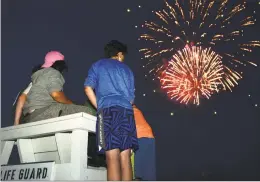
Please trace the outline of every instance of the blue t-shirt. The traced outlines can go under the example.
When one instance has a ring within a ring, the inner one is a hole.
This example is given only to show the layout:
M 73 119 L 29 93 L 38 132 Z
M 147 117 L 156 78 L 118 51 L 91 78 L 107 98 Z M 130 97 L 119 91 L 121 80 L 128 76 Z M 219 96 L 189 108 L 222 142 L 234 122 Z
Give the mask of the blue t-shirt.
M 89 86 L 95 89 L 96 94 L 98 111 L 103 108 L 114 106 L 119 106 L 127 108 L 132 109 L 132 105 L 131 102 L 133 102 L 135 97 L 134 92 L 135 90 L 133 73 L 129 67 L 123 63 L 117 60 L 113 59 L 101 59 L 92 65 L 88 73 L 88 76 L 85 81 L 84 86 Z

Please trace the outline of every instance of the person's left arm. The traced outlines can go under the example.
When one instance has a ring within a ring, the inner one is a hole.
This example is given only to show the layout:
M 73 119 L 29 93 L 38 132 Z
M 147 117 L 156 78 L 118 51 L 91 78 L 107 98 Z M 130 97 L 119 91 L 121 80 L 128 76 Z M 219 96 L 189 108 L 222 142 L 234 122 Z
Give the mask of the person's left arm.
M 27 99 L 27 95 L 29 92 L 32 86 L 32 84 L 31 82 L 28 86 L 19 97 L 17 103 L 15 112 L 14 125 L 18 125 L 20 124 L 20 120 L 22 115 L 22 111 L 25 103 Z
M 27 97 L 28 96 L 24 93 L 23 93 L 19 96 L 18 101 L 16 107 L 15 114 L 14 125 L 19 125 L 20 123 L 20 121 L 22 114 L 23 107 L 26 101 Z

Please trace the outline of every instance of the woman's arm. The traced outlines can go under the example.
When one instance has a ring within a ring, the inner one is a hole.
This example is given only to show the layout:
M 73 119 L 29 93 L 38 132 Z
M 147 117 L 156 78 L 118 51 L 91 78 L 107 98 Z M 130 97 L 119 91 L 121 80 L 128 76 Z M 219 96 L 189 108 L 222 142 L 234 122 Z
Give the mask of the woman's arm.
M 26 101 L 27 97 L 28 96 L 24 93 L 23 93 L 19 96 L 18 100 L 15 113 L 15 118 L 14 125 L 16 125 L 20 124 L 20 120 L 22 113 L 23 107 Z

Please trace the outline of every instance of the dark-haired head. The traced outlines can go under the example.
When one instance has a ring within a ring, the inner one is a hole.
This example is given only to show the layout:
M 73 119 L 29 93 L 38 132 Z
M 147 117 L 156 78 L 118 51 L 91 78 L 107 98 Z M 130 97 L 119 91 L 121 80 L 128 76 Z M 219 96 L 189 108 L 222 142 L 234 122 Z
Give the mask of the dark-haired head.
M 68 71 L 68 67 L 65 62 L 66 61 L 61 60 L 63 61 L 55 61 L 55 63 L 53 63 L 53 65 L 51 67 L 59 71 L 61 74 L 65 72 L 63 71 Z
M 127 53 L 127 46 L 124 44 L 116 40 L 113 40 L 111 41 L 107 44 L 106 44 L 104 49 L 105 55 L 106 58 L 110 58 L 119 60 L 119 61 L 123 62 L 124 58 Z

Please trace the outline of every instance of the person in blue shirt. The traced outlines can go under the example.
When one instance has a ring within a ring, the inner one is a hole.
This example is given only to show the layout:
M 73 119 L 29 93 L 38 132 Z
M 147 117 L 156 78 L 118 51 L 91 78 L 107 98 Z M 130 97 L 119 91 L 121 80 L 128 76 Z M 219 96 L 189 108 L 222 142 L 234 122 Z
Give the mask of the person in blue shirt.
M 137 137 L 134 116 L 132 105 L 134 102 L 135 95 L 134 76 L 132 71 L 127 65 L 123 63 L 125 56 L 127 53 L 127 46 L 120 42 L 112 39 L 104 48 L 106 58 L 95 62 L 88 71 L 88 75 L 84 84 L 85 88 L 85 92 L 91 102 L 97 109 L 97 126 L 96 124 L 97 142 L 99 152 L 105 153 L 107 164 L 107 180 L 126 181 L 133 180 L 130 155 L 131 157 L 131 150 L 135 151 L 139 148 Z

